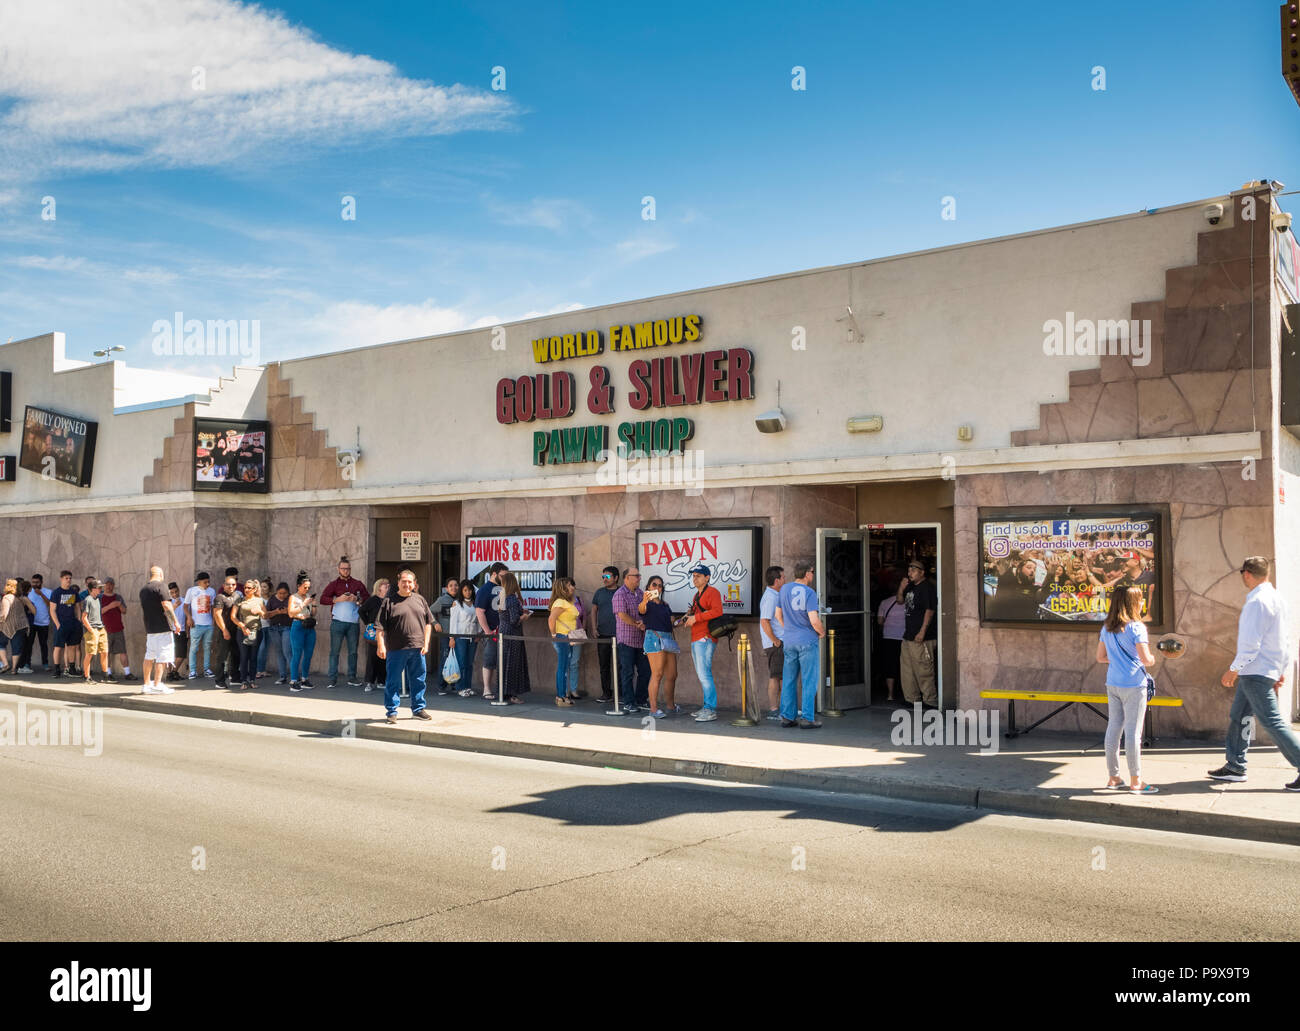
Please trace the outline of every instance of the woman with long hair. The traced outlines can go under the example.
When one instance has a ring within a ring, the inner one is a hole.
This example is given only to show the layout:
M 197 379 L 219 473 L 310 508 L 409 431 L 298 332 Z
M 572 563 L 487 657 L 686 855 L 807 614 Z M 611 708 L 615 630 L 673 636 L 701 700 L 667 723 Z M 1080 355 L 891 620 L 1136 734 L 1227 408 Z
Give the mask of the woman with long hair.
M 239 632 L 235 642 L 238 650 L 241 685 L 241 691 L 252 688 L 257 677 L 257 659 L 262 638 L 262 624 L 267 612 L 266 605 L 261 594 L 261 586 L 257 578 L 248 578 L 244 584 L 244 599 L 232 608 L 231 615 L 232 622 Z
M 0 656 L 5 664 L 0 668 L 0 672 L 17 673 L 29 624 L 26 595 L 20 592 L 20 581 L 14 577 L 5 581 L 3 595 L 0 599 Z
M 651 672 L 648 688 L 650 709 L 654 719 L 662 719 L 669 715 L 681 714 L 684 710 L 675 703 L 675 685 L 680 647 L 673 635 L 673 614 L 663 598 L 664 582 L 662 576 L 654 575 L 648 579 L 642 599 L 637 608 L 645 625 L 644 650 Z M 658 704 L 662 692 L 664 705 Z
M 311 579 L 305 570 L 299 572 L 297 579 L 297 590 L 289 599 L 291 657 L 290 662 L 290 692 L 313 689 L 314 685 L 309 681 L 309 672 L 316 639 L 316 597 L 311 591 Z
M 515 575 L 509 571 L 502 573 L 501 586 L 505 598 L 498 630 L 501 649 L 502 668 L 500 672 L 505 700 L 512 704 L 523 704 L 522 696 L 531 690 L 524 640 L 507 640 L 507 636 L 517 638 L 522 636 L 522 622 L 532 615 L 524 606 L 520 587 Z
M 379 610 L 391 587 L 390 579 L 380 578 L 374 582 L 370 596 L 359 606 L 358 613 L 363 629 L 364 646 L 367 659 L 364 691 L 368 693 L 386 683 L 386 659 L 379 658 L 377 652 L 377 641 L 365 635 L 364 630 L 376 622 Z
M 480 629 L 477 618 L 475 604 L 475 590 L 473 582 L 467 578 L 460 582 L 457 599 L 450 612 L 449 621 L 449 631 L 464 685 L 457 693 L 461 698 L 468 698 L 477 693 L 473 685 L 473 664 L 476 647 L 475 635 Z
M 568 635 L 579 626 L 579 612 L 573 601 L 577 587 L 571 578 L 558 577 L 554 580 L 549 609 L 548 626 L 556 656 L 555 684 L 556 694 L 555 702 L 557 706 L 572 706 L 574 702 L 570 695 L 569 673 L 572 648 Z
M 1147 629 L 1141 618 L 1143 595 L 1138 587 L 1112 590 L 1108 614 L 1100 634 L 1096 655 L 1097 661 L 1109 664 L 1106 677 L 1108 700 L 1108 722 L 1105 740 L 1105 751 L 1109 777 L 1106 789 L 1123 790 L 1125 786 L 1119 772 L 1119 740 L 1123 733 L 1130 780 L 1127 789 L 1136 794 L 1154 794 L 1159 790 L 1141 779 L 1141 744 L 1143 720 L 1147 706 L 1147 667 L 1155 662 L 1149 647 Z

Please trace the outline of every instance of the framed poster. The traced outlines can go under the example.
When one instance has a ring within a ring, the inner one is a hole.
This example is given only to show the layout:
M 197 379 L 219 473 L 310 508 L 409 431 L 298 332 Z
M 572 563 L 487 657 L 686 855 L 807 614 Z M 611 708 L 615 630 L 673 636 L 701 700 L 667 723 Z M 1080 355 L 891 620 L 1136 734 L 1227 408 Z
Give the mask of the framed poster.
M 207 419 L 196 417 L 194 421 L 194 439 L 195 445 L 192 486 L 195 491 L 250 492 L 267 493 L 269 488 L 270 435 L 268 422 L 260 421 Z
M 757 616 L 762 592 L 761 575 L 761 527 L 725 525 L 711 526 L 671 529 L 639 529 L 636 538 L 636 558 L 643 585 L 655 574 L 664 578 L 664 600 L 674 613 L 683 613 L 690 607 L 695 591 L 689 569 L 701 563 L 707 565 L 711 572 L 710 584 L 722 594 L 724 613 L 736 616 Z
M 46 478 L 83 487 L 90 487 L 93 471 L 97 434 L 97 423 L 30 405 L 25 408 L 23 436 L 19 463 L 22 468 Z
M 555 577 L 568 575 L 568 534 L 555 532 L 517 534 L 468 536 L 465 541 L 466 577 L 474 583 L 476 589 L 486 581 L 488 567 L 497 562 L 503 562 L 518 579 L 525 608 L 532 610 L 548 611 Z
M 1111 594 L 1116 588 L 1136 587 L 1143 593 L 1142 621 L 1158 625 L 1164 622 L 1163 537 L 1161 512 L 1116 508 L 1081 514 L 1078 508 L 1009 517 L 980 515 L 978 523 L 981 569 L 980 614 L 982 622 L 1056 627 L 1087 626 L 1094 628 L 1106 619 Z

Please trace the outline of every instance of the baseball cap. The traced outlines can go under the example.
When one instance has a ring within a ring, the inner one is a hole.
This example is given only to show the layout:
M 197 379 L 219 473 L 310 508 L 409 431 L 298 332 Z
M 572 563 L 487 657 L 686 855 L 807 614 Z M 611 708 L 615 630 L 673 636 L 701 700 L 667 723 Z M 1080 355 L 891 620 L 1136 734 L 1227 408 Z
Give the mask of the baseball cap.
M 700 564 L 689 570 L 690 575 L 699 574 L 707 576 L 712 575 L 708 565 Z

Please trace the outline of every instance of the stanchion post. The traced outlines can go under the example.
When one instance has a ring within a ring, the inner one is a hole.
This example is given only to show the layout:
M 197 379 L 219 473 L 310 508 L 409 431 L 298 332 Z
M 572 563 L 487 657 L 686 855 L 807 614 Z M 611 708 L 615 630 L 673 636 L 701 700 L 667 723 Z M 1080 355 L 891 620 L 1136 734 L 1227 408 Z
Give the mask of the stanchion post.
M 617 636 L 610 639 L 612 681 L 614 708 L 606 711 L 606 715 L 613 716 L 622 716 L 626 714 L 621 709 L 620 690 L 620 681 L 617 654 Z
M 498 698 L 489 703 L 493 706 L 504 706 L 508 704 L 505 700 L 504 692 L 505 653 L 504 636 L 498 631 L 495 636 L 498 649 L 498 666 L 497 670 L 498 688 Z
M 750 643 L 747 633 L 740 633 L 737 649 L 741 699 L 741 717 L 730 722 L 732 726 L 741 727 L 751 727 L 756 726 L 757 722 L 748 716 L 747 698 L 748 674 Z
M 830 704 L 829 708 L 824 709 L 822 714 L 826 717 L 837 718 L 845 716 L 843 712 L 836 707 L 836 686 L 835 653 L 836 631 L 832 629 L 828 629 L 828 638 L 830 689 Z

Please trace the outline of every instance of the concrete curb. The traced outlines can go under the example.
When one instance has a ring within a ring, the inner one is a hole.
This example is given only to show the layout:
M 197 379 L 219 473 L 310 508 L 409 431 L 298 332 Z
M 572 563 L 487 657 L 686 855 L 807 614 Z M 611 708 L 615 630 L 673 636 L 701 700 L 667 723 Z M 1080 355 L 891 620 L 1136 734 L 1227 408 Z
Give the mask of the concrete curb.
M 805 789 L 904 801 L 961 806 L 984 811 L 1232 838 L 1300 846 L 1300 823 L 1209 812 L 1159 809 L 1104 800 L 1085 800 L 1042 790 L 985 789 L 968 785 L 902 781 L 885 777 L 863 777 L 659 757 L 532 742 L 515 742 L 394 726 L 369 720 L 327 719 L 162 701 L 143 695 L 90 696 L 72 689 L 15 684 L 0 689 L 23 696 L 180 716 L 309 732 L 332 737 L 346 736 L 470 752 L 673 776 L 683 776 L 755 785 Z

